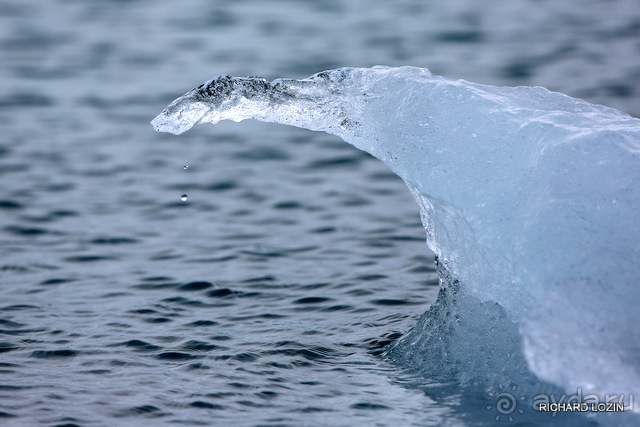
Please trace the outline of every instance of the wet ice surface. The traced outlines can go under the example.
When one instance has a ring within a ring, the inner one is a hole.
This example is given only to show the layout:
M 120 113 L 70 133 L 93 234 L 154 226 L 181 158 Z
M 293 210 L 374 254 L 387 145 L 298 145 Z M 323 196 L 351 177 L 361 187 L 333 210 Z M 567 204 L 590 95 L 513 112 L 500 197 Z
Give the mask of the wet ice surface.
M 523 2 L 480 10 L 471 2 L 453 2 L 444 10 L 411 1 L 372 9 L 357 2 L 204 2 L 156 3 L 148 1 L 86 3 L 63 1 L 0 1 L 0 179 L 0 423 L 10 425 L 137 425 L 148 420 L 155 424 L 416 424 L 490 424 L 498 413 L 485 409 L 486 399 L 455 388 L 426 394 L 376 355 L 384 345 L 409 329 L 437 296 L 436 276 L 416 207 L 403 183 L 381 164 L 330 136 L 259 123 L 223 124 L 190 132 L 187 140 L 154 133 L 147 122 L 186 88 L 219 74 L 304 77 L 326 68 L 382 64 L 427 66 L 435 73 L 487 83 L 542 85 L 637 114 L 637 13 L 631 2 L 598 3 L 578 8 Z

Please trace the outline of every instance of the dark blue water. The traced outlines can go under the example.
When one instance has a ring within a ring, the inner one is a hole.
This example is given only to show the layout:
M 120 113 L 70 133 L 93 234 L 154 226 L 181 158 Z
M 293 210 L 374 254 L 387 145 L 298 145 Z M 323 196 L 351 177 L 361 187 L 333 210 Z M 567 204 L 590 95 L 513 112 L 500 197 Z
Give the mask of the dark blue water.
M 417 65 L 444 75 L 493 84 L 538 84 L 639 115 L 640 9 L 633 2 L 453 1 L 445 5 L 403 0 L 373 6 L 365 1 L 104 1 L 100 2 L 0 0 L 0 389 L 0 425 L 440 425 L 491 424 L 498 413 L 487 404 L 491 397 L 467 393 L 455 387 L 425 394 L 424 379 L 411 379 L 379 356 L 390 343 L 408 330 L 435 299 L 439 288 L 432 255 L 426 248 L 418 210 L 403 183 L 377 161 L 332 136 L 260 123 L 205 125 L 180 137 L 155 133 L 148 122 L 176 96 L 218 74 L 305 77 L 320 70 L 340 66 Z

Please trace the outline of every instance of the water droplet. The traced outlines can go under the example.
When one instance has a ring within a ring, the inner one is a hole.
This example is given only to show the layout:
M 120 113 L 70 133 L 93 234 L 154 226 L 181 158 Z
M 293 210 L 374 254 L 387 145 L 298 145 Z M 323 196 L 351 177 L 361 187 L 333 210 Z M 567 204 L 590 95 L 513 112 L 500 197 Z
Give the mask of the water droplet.
M 185 171 L 187 168 L 188 170 L 189 164 L 187 161 L 184 167 Z
M 187 194 L 183 194 L 180 198 L 183 202 L 185 202 L 189 199 L 188 198 Z

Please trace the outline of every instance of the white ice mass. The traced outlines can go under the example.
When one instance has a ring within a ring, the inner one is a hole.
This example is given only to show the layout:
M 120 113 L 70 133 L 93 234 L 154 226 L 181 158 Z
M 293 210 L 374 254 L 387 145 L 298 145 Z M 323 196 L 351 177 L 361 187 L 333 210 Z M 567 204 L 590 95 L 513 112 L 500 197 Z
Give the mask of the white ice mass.
M 251 119 L 281 123 L 334 134 L 383 161 L 406 182 L 419 205 L 429 248 L 436 254 L 441 278 L 440 298 L 417 324 L 389 350 L 388 357 L 437 379 L 453 379 L 462 383 L 522 383 L 531 378 L 548 382 L 570 392 L 640 395 L 640 173 L 640 120 L 613 109 L 589 103 L 538 87 L 494 87 L 434 76 L 427 69 L 376 67 L 369 69 L 347 68 L 323 72 L 304 80 L 217 77 L 172 102 L 152 123 L 157 130 L 179 134 L 199 123 Z

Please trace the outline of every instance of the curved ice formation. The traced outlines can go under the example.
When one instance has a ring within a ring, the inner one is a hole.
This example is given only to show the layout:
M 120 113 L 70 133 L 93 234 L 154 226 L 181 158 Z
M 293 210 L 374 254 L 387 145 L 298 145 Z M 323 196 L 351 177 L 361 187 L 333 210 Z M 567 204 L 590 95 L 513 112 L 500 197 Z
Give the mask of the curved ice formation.
M 428 372 L 435 378 L 455 377 L 460 382 L 502 382 L 509 379 L 524 382 L 531 374 L 573 392 L 606 394 L 640 394 L 640 121 L 614 109 L 592 104 L 538 87 L 494 87 L 434 76 L 426 69 L 376 67 L 369 69 L 347 68 L 322 72 L 303 80 L 220 77 L 209 81 L 174 101 L 152 123 L 157 130 L 179 134 L 197 124 L 250 118 L 332 133 L 383 161 L 406 182 L 419 205 L 429 247 L 436 253 L 441 275 L 441 297 L 412 330 L 391 348 L 388 356 Z

